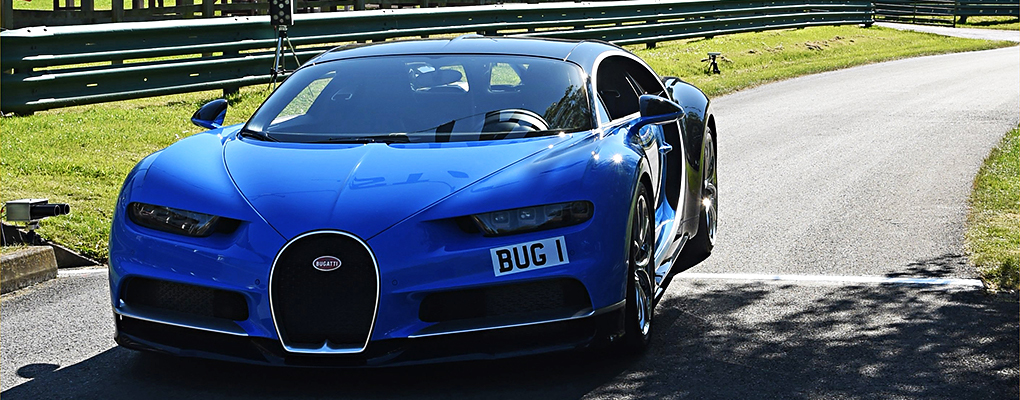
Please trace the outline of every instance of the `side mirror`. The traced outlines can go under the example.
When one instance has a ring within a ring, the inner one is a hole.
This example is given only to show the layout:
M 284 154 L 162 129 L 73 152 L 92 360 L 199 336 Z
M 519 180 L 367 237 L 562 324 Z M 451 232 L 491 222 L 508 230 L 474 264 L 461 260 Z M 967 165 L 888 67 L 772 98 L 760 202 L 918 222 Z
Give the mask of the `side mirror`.
M 213 129 L 221 127 L 225 119 L 228 103 L 226 99 L 217 99 L 207 103 L 194 113 L 190 121 L 197 126 L 209 129 Z
M 642 127 L 652 124 L 662 124 L 676 121 L 684 115 L 684 111 L 682 107 L 676 103 L 660 96 L 650 95 L 641 95 L 639 99 L 639 104 L 640 116 L 633 126 L 629 130 L 631 135 L 638 135 Z

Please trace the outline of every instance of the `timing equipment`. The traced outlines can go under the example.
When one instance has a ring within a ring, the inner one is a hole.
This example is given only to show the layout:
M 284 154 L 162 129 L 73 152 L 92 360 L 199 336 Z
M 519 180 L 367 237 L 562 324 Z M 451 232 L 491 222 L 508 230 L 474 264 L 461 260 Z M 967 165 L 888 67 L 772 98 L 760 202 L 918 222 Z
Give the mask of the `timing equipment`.
M 274 59 L 274 65 L 270 72 L 272 77 L 271 85 L 271 89 L 275 89 L 279 76 L 293 71 L 286 70 L 286 57 L 284 43 L 286 41 L 286 47 L 294 58 L 297 66 L 300 66 L 300 62 L 297 56 L 296 51 L 288 36 L 288 26 L 294 25 L 294 18 L 293 20 L 294 9 L 293 0 L 271 0 L 269 12 L 271 25 L 273 26 L 277 34 L 277 42 Z

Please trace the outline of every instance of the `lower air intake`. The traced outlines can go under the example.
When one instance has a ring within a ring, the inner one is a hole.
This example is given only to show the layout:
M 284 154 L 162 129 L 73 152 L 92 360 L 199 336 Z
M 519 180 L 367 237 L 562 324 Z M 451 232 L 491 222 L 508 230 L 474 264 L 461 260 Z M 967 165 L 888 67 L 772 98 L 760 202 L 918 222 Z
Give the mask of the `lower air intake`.
M 573 279 L 562 278 L 500 285 L 489 287 L 434 293 L 427 295 L 420 304 L 419 317 L 423 322 L 443 322 L 498 317 L 526 317 L 530 315 L 553 315 L 570 316 L 591 308 L 590 296 L 582 283 Z
M 121 298 L 127 305 L 146 307 L 192 315 L 225 319 L 236 321 L 243 321 L 249 318 L 247 303 L 241 294 L 234 292 L 181 283 L 138 277 L 128 279 Z

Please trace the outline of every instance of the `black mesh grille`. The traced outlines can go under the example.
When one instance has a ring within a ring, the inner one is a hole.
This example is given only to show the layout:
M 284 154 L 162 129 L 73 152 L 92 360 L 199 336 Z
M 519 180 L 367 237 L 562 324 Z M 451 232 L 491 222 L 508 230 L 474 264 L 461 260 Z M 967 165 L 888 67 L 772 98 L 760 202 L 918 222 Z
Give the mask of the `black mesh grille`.
M 572 279 L 555 279 L 540 281 L 503 285 L 484 288 L 444 292 L 429 294 L 422 301 L 419 312 L 419 318 L 425 322 L 440 322 L 490 317 L 521 316 L 538 312 L 559 311 L 570 313 L 590 308 L 591 304 L 587 291 L 580 282 Z
M 126 304 L 133 306 L 142 306 L 190 314 L 241 321 L 248 319 L 248 311 L 247 304 L 243 296 L 239 293 L 186 284 L 143 278 L 131 278 L 126 284 L 122 298 Z
M 276 261 L 271 278 L 271 302 L 275 319 L 284 343 L 288 346 L 302 348 L 319 348 L 328 340 L 333 347 L 360 348 L 364 345 L 370 333 L 375 313 L 378 294 L 377 270 L 371 255 L 364 245 L 350 237 L 335 233 L 316 233 L 301 238 L 291 243 Z M 322 256 L 333 256 L 341 261 L 340 267 L 327 273 L 313 267 L 313 261 Z

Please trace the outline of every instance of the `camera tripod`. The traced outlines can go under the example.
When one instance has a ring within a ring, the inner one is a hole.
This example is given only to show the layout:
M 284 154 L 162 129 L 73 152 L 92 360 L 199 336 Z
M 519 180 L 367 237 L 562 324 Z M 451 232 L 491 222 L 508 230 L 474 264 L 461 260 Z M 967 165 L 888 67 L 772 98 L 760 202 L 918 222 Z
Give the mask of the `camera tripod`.
M 300 61 L 297 56 L 295 48 L 289 39 L 287 25 L 279 25 L 274 27 L 277 33 L 277 41 L 274 58 L 274 64 L 271 70 L 271 90 L 275 90 L 279 76 L 286 74 L 293 71 L 286 69 L 286 56 L 285 52 L 288 48 L 293 57 L 297 66 L 300 66 Z M 286 48 L 283 46 L 286 41 Z

